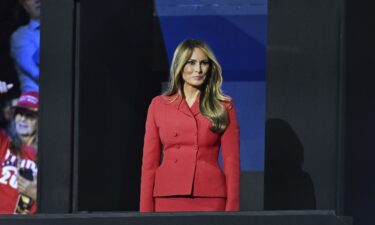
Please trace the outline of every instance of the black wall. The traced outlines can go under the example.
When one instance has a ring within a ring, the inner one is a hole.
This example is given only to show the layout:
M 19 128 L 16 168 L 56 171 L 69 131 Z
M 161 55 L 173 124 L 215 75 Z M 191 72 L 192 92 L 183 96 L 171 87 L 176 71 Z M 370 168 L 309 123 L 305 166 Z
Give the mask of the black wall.
M 79 70 L 78 125 L 78 187 L 77 191 L 78 199 L 77 211 L 115 211 L 138 210 L 141 158 L 144 130 L 144 123 L 148 104 L 153 96 L 159 93 L 158 83 L 151 73 L 152 45 L 152 1 L 131 1 L 113 0 L 109 1 L 89 0 L 81 0 L 79 14 L 79 39 L 77 49 L 79 53 Z
M 72 178 L 74 131 L 74 107 L 73 103 L 74 95 L 74 57 L 75 53 L 74 48 L 75 35 L 74 31 L 75 17 L 74 18 L 75 5 L 73 0 L 56 0 L 52 1 L 43 1 L 42 7 L 41 30 L 41 52 L 40 85 L 39 130 L 38 163 L 39 168 L 38 175 L 38 208 L 39 212 L 48 213 L 67 213 L 72 211 Z
M 269 0 L 268 20 L 267 84 L 266 162 L 265 167 L 265 209 L 338 209 L 340 188 L 342 160 L 342 108 L 343 83 L 342 62 L 342 37 L 343 33 L 342 26 L 344 16 L 343 1 L 335 0 L 291 0 L 283 1 Z
M 374 148 L 375 144 L 374 132 L 375 128 L 375 79 L 374 75 L 375 55 L 374 57 L 375 46 L 374 42 L 375 38 L 374 28 L 375 24 L 374 4 L 370 1 L 361 1 L 347 0 L 346 36 L 347 38 L 346 46 L 347 50 L 346 57 L 347 82 L 346 105 L 347 119 L 346 134 L 347 152 L 348 152 L 346 173 L 347 177 L 346 184 L 348 188 L 346 198 L 346 214 L 354 216 L 354 224 L 359 225 L 371 224 L 374 220 L 375 184 L 374 174 L 375 166 L 374 160 L 375 156 Z

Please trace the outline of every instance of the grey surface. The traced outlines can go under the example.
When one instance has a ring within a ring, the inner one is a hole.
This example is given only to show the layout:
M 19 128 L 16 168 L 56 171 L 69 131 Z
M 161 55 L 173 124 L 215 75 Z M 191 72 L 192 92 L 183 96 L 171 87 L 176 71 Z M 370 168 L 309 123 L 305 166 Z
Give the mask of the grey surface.
M 55 0 L 53 1 L 44 1 L 42 5 L 41 32 L 41 64 L 40 87 L 39 131 L 38 173 L 38 211 L 46 213 L 68 213 L 71 209 L 71 184 L 73 130 L 73 89 L 74 31 L 74 0 Z
M 240 207 L 241 211 L 256 211 L 263 210 L 263 206 L 264 184 L 264 172 L 241 172 L 240 201 Z
M 301 161 L 301 170 L 311 177 L 315 193 L 317 209 L 336 209 L 339 174 L 338 170 L 340 162 L 338 156 L 343 150 L 339 144 L 341 140 L 341 111 L 343 107 L 339 100 L 342 95 L 343 75 L 341 71 L 340 58 L 342 54 L 341 43 L 342 32 L 340 25 L 344 15 L 341 7 L 342 1 L 336 0 L 320 0 L 316 1 L 300 0 L 277 1 L 269 0 L 269 11 L 267 65 L 267 120 L 278 119 L 285 121 L 296 134 L 296 138 L 302 144 Z M 288 155 L 286 155 L 284 165 L 288 166 Z M 286 187 L 272 187 L 276 191 Z M 266 142 L 272 145 L 273 140 L 269 138 Z M 275 165 L 269 164 L 266 171 Z M 292 199 L 294 193 L 289 193 Z
M 345 219 L 341 217 L 337 217 L 333 211 L 321 211 L 316 210 L 312 211 L 274 211 L 252 212 L 238 212 L 216 213 L 150 213 L 146 214 L 132 213 L 106 213 L 84 214 L 71 214 L 49 215 L 23 216 L 10 216 L 0 217 L 0 225 L 4 224 L 11 225 L 32 225 L 36 224 L 41 225 L 47 224 L 62 225 L 68 224 L 83 225 L 89 224 L 92 225 L 114 225 L 118 224 L 157 225 L 162 224 L 185 225 L 203 224 L 208 225 L 265 225 L 263 224 L 272 225 L 350 225 L 350 219 Z

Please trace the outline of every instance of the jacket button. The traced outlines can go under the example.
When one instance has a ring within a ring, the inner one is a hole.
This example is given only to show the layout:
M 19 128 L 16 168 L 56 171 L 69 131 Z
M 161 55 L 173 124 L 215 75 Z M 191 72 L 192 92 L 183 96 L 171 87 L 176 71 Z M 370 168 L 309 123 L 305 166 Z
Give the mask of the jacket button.
M 176 137 L 178 136 L 177 132 L 173 132 L 173 136 Z
M 177 163 L 179 161 L 176 159 L 175 158 L 174 163 Z

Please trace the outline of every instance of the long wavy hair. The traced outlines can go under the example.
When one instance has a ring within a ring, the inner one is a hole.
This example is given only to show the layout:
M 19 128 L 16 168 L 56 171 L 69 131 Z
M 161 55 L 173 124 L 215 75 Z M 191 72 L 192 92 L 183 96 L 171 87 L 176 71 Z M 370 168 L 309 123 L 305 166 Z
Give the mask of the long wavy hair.
M 183 88 L 184 82 L 182 75 L 184 67 L 190 58 L 195 48 L 198 48 L 203 51 L 208 58 L 209 62 L 209 69 L 207 73 L 206 80 L 200 88 L 200 98 L 199 105 L 201 114 L 212 122 L 211 130 L 214 132 L 219 134 L 224 132 L 229 123 L 228 113 L 221 102 L 229 102 L 230 98 L 223 94 L 221 87 L 223 82 L 222 75 L 222 69 L 210 47 L 204 42 L 200 40 L 188 39 L 181 42 L 177 47 L 174 53 L 170 71 L 170 79 L 168 88 L 164 95 L 169 96 L 177 94 L 184 96 Z

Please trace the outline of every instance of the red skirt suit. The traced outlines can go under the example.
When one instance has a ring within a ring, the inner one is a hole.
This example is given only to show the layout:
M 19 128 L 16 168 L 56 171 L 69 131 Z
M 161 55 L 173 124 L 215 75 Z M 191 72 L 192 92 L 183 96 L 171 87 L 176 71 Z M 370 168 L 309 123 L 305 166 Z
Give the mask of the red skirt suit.
M 239 184 L 240 180 L 239 141 L 239 128 L 233 103 L 223 103 L 228 113 L 230 122 L 223 134 L 217 134 L 210 130 L 211 122 L 200 113 L 198 99 L 190 109 L 183 97 L 179 96 L 158 96 L 153 99 L 149 107 L 146 123 L 146 128 L 144 140 L 141 183 L 140 212 L 181 211 L 239 211 Z M 222 150 L 223 171 L 219 168 L 218 159 L 220 146 Z

